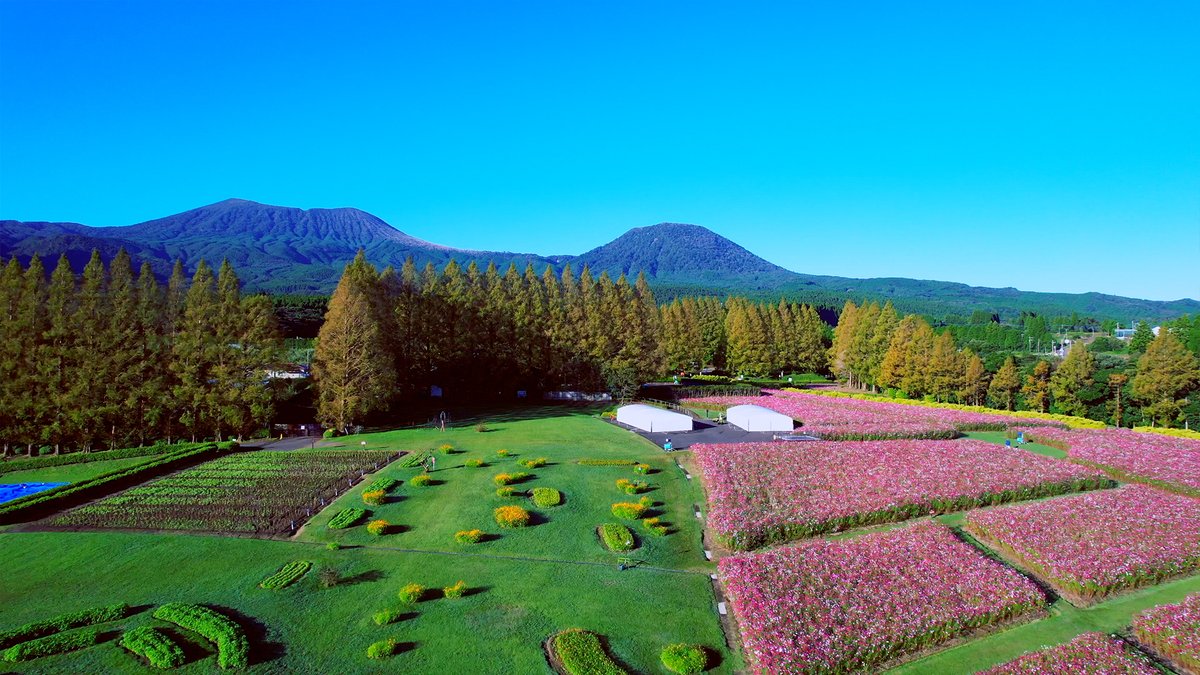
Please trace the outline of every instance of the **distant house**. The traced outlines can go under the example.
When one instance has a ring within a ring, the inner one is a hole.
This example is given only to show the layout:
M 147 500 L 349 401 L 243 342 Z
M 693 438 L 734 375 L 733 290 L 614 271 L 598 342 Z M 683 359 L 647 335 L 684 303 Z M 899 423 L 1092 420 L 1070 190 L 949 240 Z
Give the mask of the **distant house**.
M 304 379 L 310 377 L 310 372 L 308 366 L 296 364 L 287 364 L 266 371 L 266 376 L 268 380 L 298 379 Z

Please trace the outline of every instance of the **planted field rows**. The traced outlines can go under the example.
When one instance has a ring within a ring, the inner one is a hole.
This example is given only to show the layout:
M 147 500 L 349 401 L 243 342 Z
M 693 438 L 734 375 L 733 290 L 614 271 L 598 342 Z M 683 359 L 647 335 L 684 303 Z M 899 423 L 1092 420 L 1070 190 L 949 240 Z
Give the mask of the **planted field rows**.
M 1200 441 L 1122 429 L 1076 430 L 1039 428 L 1024 430 L 1031 440 L 1063 449 L 1072 460 L 1108 470 L 1121 479 L 1149 483 L 1186 494 L 1200 497 Z
M 970 513 L 965 520 L 964 529 L 1017 564 L 1029 570 L 1075 604 L 1088 605 L 1120 591 L 1158 583 L 1166 579 L 1200 571 L 1200 500 L 1139 485 L 1128 485 L 1115 490 L 1073 496 Z
M 1115 485 L 1101 471 L 977 440 L 935 441 L 899 441 L 767 443 L 692 446 L 707 484 L 710 509 L 709 522 L 718 538 L 728 547 L 743 550 L 843 529 L 898 521 L 914 517 Z
M 981 675 L 1041 675 L 1049 673 L 1096 673 L 1118 675 L 1158 675 L 1161 671 L 1144 655 L 1138 653 L 1120 640 L 1099 632 L 1090 632 L 1081 635 L 1067 643 L 1029 653 L 986 671 Z
M 73 510 L 52 519 L 50 525 L 68 527 L 158 529 L 267 534 L 279 534 L 293 531 L 324 506 L 361 479 L 364 473 L 374 471 L 398 456 L 394 453 L 360 450 L 356 451 L 307 451 L 277 452 L 265 451 L 241 453 L 215 460 Z
M 1193 594 L 1180 603 L 1160 606 L 1144 612 L 1133 620 L 1132 631 L 1137 640 L 1159 656 L 1168 661 L 1178 670 L 1189 675 L 1200 675 L 1200 594 Z
M 735 405 L 750 404 L 766 407 L 799 420 L 804 433 L 826 440 L 952 439 L 962 431 L 1004 430 L 1016 425 L 1032 427 L 1063 427 L 1059 422 L 949 409 L 930 408 L 877 401 L 830 397 L 792 392 L 770 390 L 759 396 L 709 397 L 685 400 L 684 404 L 691 402 L 727 407 Z
M 758 553 L 736 555 L 720 561 L 720 573 L 736 610 L 746 655 L 754 673 L 841 673 L 862 670 L 879 671 L 882 666 L 974 632 L 1042 612 L 1048 600 L 1034 583 L 958 539 L 949 528 L 935 523 L 921 523 L 903 528 L 841 540 L 815 540 Z

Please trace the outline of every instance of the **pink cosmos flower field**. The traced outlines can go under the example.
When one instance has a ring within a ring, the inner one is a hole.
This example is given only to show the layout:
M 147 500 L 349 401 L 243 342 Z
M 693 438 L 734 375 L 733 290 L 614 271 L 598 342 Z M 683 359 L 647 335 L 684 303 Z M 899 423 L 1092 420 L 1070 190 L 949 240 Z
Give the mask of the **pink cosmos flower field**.
M 964 529 L 1027 569 L 1077 604 L 1090 604 L 1118 591 L 1157 583 L 1166 579 L 1200 570 L 1200 500 L 1139 485 L 1128 485 L 1121 488 L 972 512 L 965 517 Z
M 1123 429 L 1075 430 L 1044 428 L 1022 429 L 1030 439 L 1060 448 L 1073 460 L 1110 470 L 1121 479 L 1158 484 L 1175 491 L 1200 496 L 1200 441 Z
M 1133 619 L 1132 628 L 1137 640 L 1170 661 L 1180 671 L 1186 673 L 1200 673 L 1200 592 L 1186 597 L 1181 603 L 1159 606 L 1142 613 Z
M 949 528 L 931 521 L 842 540 L 819 539 L 763 552 L 737 555 L 719 561 L 720 575 L 732 599 L 751 671 L 758 673 L 837 673 L 877 669 L 884 664 L 944 643 L 970 632 L 1038 612 L 1048 600 L 1035 584 L 958 539 Z
M 1023 655 L 1013 660 L 985 671 L 980 675 L 1035 675 L 1089 673 L 1109 675 L 1158 675 L 1160 671 L 1143 655 L 1135 652 L 1120 640 L 1099 632 L 1084 633 L 1067 643 Z
M 907 519 L 917 516 L 1115 485 L 1100 471 L 1020 450 L 965 438 L 953 441 L 777 442 L 691 446 L 705 479 L 710 507 L 709 524 L 720 540 L 731 548 L 741 550 L 842 529 Z

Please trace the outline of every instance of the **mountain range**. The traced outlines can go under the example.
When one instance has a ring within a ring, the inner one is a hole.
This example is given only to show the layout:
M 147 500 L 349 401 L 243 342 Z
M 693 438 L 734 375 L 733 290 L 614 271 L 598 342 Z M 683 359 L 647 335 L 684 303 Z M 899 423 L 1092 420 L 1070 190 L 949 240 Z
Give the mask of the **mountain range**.
M 762 299 L 786 297 L 828 307 L 838 307 L 847 299 L 892 300 L 899 311 L 941 315 L 982 310 L 1010 319 L 1022 310 L 1054 315 L 1078 314 L 1100 318 L 1157 320 L 1200 311 L 1200 302 L 1191 299 L 1163 302 L 1092 293 L 1077 294 L 1024 292 L 1013 288 L 984 288 L 949 282 L 894 278 L 859 279 L 801 274 L 771 263 L 702 226 L 670 223 L 634 228 L 607 244 L 578 255 L 553 255 L 456 249 L 410 236 L 371 214 L 355 208 L 305 209 L 267 205 L 233 198 L 182 213 L 127 226 L 93 227 L 75 223 L 0 220 L 0 255 L 27 262 L 33 254 L 52 259 L 64 253 L 79 271 L 96 248 L 107 261 L 123 246 L 138 264 L 146 260 L 164 279 L 176 257 L 190 270 L 203 258 L 215 263 L 228 258 L 249 290 L 276 293 L 329 294 L 347 262 L 362 248 L 374 264 L 399 266 L 410 256 L 420 267 L 429 262 L 439 266 L 454 258 L 461 263 L 533 265 L 540 271 L 548 265 L 560 270 L 568 263 L 577 271 L 586 265 L 595 273 L 635 275 L 644 271 L 661 300 L 681 295 L 736 294 Z

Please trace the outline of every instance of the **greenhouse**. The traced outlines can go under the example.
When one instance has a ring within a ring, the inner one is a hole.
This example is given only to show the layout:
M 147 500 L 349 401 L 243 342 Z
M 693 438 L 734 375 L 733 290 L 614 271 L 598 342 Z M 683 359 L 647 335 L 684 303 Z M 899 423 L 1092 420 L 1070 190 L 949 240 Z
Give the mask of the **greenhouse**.
M 778 431 L 791 432 L 795 425 L 794 420 L 788 416 L 761 406 L 747 404 L 730 407 L 726 413 L 728 423 L 747 431 Z
M 692 418 L 686 415 L 643 404 L 632 404 L 617 408 L 617 422 L 648 432 L 679 432 L 692 430 Z

